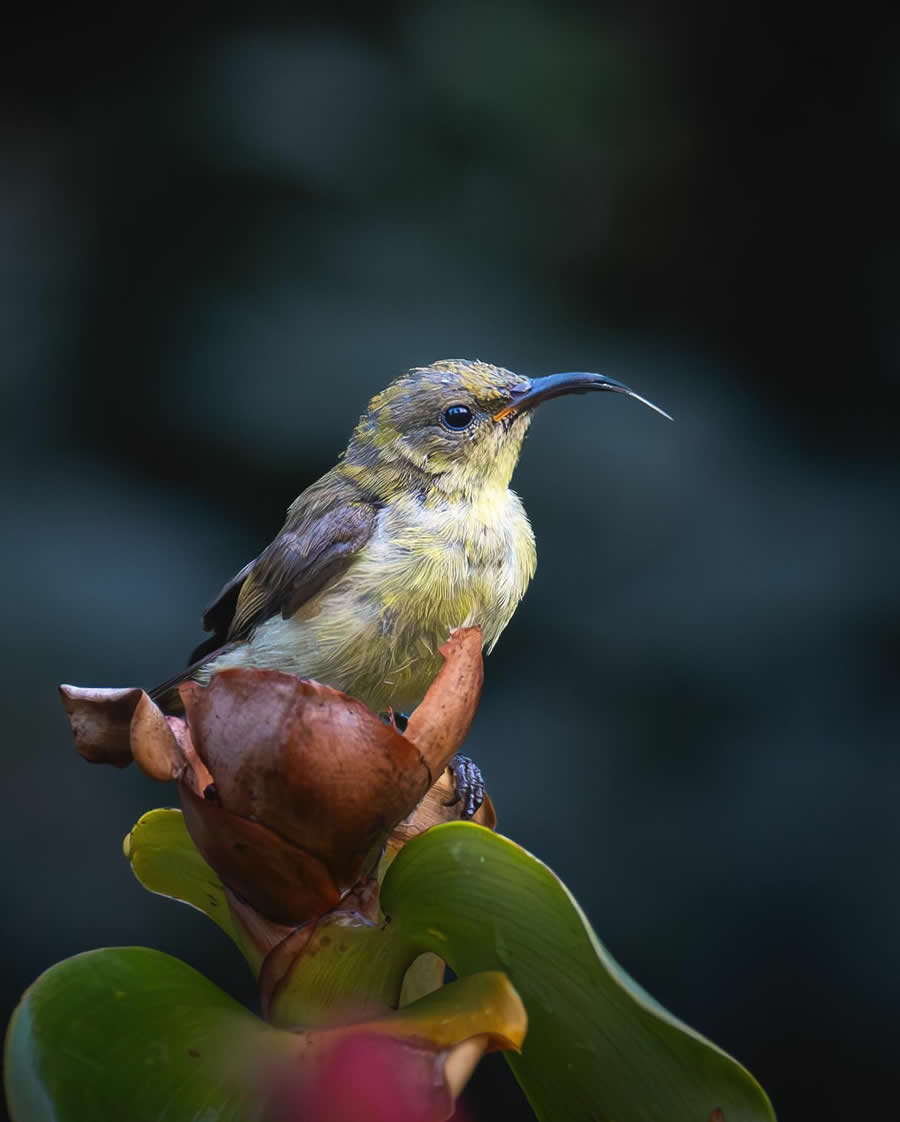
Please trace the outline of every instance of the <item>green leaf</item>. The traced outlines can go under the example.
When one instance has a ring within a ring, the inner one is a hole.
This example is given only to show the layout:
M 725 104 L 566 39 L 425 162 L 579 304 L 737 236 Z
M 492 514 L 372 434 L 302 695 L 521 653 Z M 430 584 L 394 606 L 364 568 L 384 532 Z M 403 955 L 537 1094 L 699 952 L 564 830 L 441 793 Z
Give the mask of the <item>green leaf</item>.
M 435 827 L 406 845 L 387 872 L 382 889 L 382 905 L 393 921 L 382 935 L 353 932 L 353 942 L 379 944 L 378 968 L 367 986 L 393 1002 L 398 964 L 408 964 L 412 950 L 429 950 L 447 960 L 460 976 L 487 970 L 505 970 L 526 1004 L 530 1027 L 523 1054 L 509 1060 L 542 1122 L 705 1122 L 718 1107 L 727 1122 L 768 1122 L 775 1116 L 762 1089 L 738 1063 L 666 1011 L 620 968 L 600 943 L 573 897 L 547 867 L 509 840 L 466 822 Z M 193 846 L 178 811 L 152 811 L 136 825 L 126 849 L 138 878 L 149 888 L 192 904 L 209 914 L 239 944 L 255 967 L 254 952 L 231 917 L 219 880 Z M 319 1019 L 309 984 L 314 973 L 324 986 L 334 955 L 321 951 L 315 971 L 300 965 L 272 1008 L 277 1023 L 335 1023 L 329 1016 Z M 326 986 L 336 991 L 359 990 L 359 974 L 367 964 L 351 955 Z
M 370 1021 L 299 1035 L 266 1025 L 185 963 L 155 950 L 131 947 L 98 950 L 75 956 L 49 969 L 27 990 L 13 1016 L 7 1033 L 5 1073 L 7 1099 L 14 1122 L 261 1122 L 274 1096 L 287 1092 L 298 1102 L 312 1089 L 326 1105 L 334 1089 L 329 1081 L 329 1059 L 341 1045 L 376 1039 L 397 1041 L 397 1049 L 377 1056 L 389 1058 L 393 1087 L 424 1097 L 422 1118 L 445 1118 L 461 1086 L 485 1047 L 520 1047 L 527 1020 L 520 999 L 504 974 L 492 972 L 461 979 L 409 1006 Z M 361 1087 L 359 1099 L 349 1104 L 358 1112 L 371 1088 Z
M 506 1056 L 541 1122 L 706 1122 L 718 1108 L 727 1122 L 770 1122 L 774 1117 L 768 1098 L 751 1075 L 732 1058 L 664 1010 L 619 967 L 599 941 L 571 894 L 548 868 L 513 842 L 475 824 L 457 822 L 435 827 L 411 841 L 394 860 L 382 885 L 381 906 L 398 930 L 421 939 L 461 976 L 488 970 L 504 970 L 524 1002 L 530 1023 L 521 1056 Z
M 13 1122 L 126 1122 L 251 1122 L 263 1116 L 247 1073 L 247 1060 L 262 1046 L 279 1053 L 278 1034 L 185 963 L 155 950 L 132 947 L 97 950 L 78 955 L 48 969 L 26 992 L 11 1021 L 7 1035 L 5 1076 L 8 1101 Z
M 416 945 L 390 925 L 374 924 L 358 916 L 334 913 L 315 924 L 300 928 L 272 951 L 259 977 L 264 1016 L 273 1024 L 286 1029 L 327 1027 L 387 1013 L 399 1004 L 406 973 L 419 955 Z
M 185 902 L 202 911 L 235 941 L 239 940 L 220 879 L 195 847 L 187 831 L 182 812 L 176 809 L 155 809 L 144 814 L 123 841 L 123 849 L 136 877 L 149 891 Z
M 160 808 L 145 813 L 124 840 L 123 850 L 137 879 L 148 891 L 184 902 L 203 912 L 231 938 L 248 962 L 252 971 L 257 975 L 266 952 L 255 944 L 249 933 L 234 919 L 221 880 L 199 852 L 190 837 L 181 810 Z

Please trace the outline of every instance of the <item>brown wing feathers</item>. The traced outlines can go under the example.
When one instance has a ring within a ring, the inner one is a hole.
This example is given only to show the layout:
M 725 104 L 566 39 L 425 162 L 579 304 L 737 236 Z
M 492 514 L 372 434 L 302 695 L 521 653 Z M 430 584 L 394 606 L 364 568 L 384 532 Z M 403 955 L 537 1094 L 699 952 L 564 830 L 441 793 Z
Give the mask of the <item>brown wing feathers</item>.
M 230 649 L 249 639 L 259 625 L 278 613 L 288 619 L 309 599 L 344 572 L 371 536 L 378 511 L 378 503 L 356 492 L 346 493 L 347 484 L 341 479 L 330 493 L 322 494 L 326 477 L 301 496 L 292 506 L 283 529 L 266 549 L 227 583 L 203 616 L 204 628 L 215 633 L 193 650 L 187 670 L 153 690 L 151 695 L 177 707 L 177 694 L 172 698 L 173 688 L 226 646 Z
M 243 583 L 227 634 L 229 640 L 249 638 L 257 625 L 278 613 L 288 619 L 309 599 L 348 567 L 356 553 L 370 538 L 377 510 L 372 504 L 358 504 L 335 506 L 296 528 L 286 527 L 255 562 Z

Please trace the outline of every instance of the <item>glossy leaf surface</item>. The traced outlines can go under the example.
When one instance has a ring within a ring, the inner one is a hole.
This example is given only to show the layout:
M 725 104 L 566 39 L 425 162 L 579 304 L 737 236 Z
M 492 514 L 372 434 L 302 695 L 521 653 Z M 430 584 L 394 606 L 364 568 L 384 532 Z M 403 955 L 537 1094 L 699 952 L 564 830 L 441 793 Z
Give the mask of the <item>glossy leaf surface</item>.
M 188 832 L 182 812 L 176 809 L 160 808 L 145 813 L 124 840 L 123 851 L 140 883 L 151 892 L 184 902 L 203 912 L 231 938 L 245 957 L 254 974 L 258 974 L 267 952 L 293 930 L 266 920 L 231 898 L 218 876 L 195 846 Z M 240 908 L 245 922 L 236 920 L 231 905 Z
M 10 1110 L 14 1122 L 84 1122 L 103 1119 L 148 1122 L 199 1120 L 206 1122 L 253 1122 L 263 1116 L 251 1097 L 238 1057 L 250 1055 L 267 1037 L 277 1049 L 276 1033 L 192 968 L 169 955 L 142 948 L 117 948 L 86 952 L 49 968 L 25 993 L 8 1030 L 5 1079 Z
M 512 979 L 528 1010 L 530 1027 L 523 1054 L 510 1060 L 541 1120 L 628 1120 L 632 1122 L 705 1122 L 720 1107 L 727 1122 L 765 1122 L 773 1117 L 768 1101 L 754 1079 L 732 1059 L 669 1014 L 618 966 L 596 937 L 574 899 L 547 867 L 510 841 L 470 824 L 455 823 L 435 828 L 410 842 L 389 868 L 382 889 L 382 907 L 390 913 L 397 952 L 407 954 L 410 943 L 444 957 L 459 975 L 500 968 Z M 168 881 L 150 886 L 206 908 L 202 893 L 188 893 L 203 880 L 175 883 L 185 865 L 179 860 L 166 866 Z M 190 851 L 190 838 L 173 823 L 172 841 Z
M 669 1014 L 628 977 L 600 943 L 571 894 L 545 865 L 509 840 L 471 823 L 452 823 L 436 827 L 410 842 L 393 862 L 382 886 L 382 907 L 397 928 L 421 938 L 461 976 L 485 970 L 504 970 L 525 1003 L 530 1026 L 522 1053 L 508 1059 L 541 1122 L 705 1122 L 719 1108 L 727 1122 L 769 1122 L 774 1117 L 767 1097 L 750 1074 L 729 1056 Z
M 296 1120 L 295 1108 L 315 1103 L 314 1117 L 301 1109 L 305 1122 L 326 1122 L 334 1089 L 328 1082 L 331 1058 L 342 1053 L 373 1082 L 380 1071 L 365 1059 L 391 1067 L 388 1089 L 410 1105 L 409 1121 L 436 1122 L 451 1113 L 453 1100 L 486 1047 L 520 1047 L 526 1028 L 524 1007 L 506 977 L 494 971 L 458 981 L 406 1008 L 368 1022 L 320 1032 L 295 1034 L 266 1025 L 185 963 L 159 952 L 142 948 L 110 948 L 77 955 L 47 970 L 26 992 L 11 1021 L 7 1036 L 5 1075 L 7 1098 L 13 1122 L 256 1122 L 263 1119 Z M 342 1101 L 359 1116 L 373 1087 L 342 1088 Z M 366 1042 L 386 1041 L 374 1054 Z
M 234 940 L 240 944 L 221 881 L 190 840 L 181 810 L 162 808 L 148 812 L 141 817 L 123 843 L 123 849 L 136 877 L 149 891 L 183 901 L 204 912 Z

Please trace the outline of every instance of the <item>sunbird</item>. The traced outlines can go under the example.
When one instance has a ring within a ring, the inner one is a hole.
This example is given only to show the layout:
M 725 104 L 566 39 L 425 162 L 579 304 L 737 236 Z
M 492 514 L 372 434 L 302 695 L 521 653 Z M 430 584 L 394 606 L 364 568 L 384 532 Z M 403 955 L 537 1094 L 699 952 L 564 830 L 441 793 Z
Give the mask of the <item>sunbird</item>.
M 417 705 L 441 666 L 440 647 L 456 627 L 479 625 L 487 653 L 491 651 L 513 614 L 536 570 L 535 536 L 521 501 L 509 486 L 536 405 L 561 395 L 599 391 L 622 392 L 667 415 L 623 384 L 600 374 L 577 372 L 553 374 L 532 379 L 478 360 L 444 360 L 404 372 L 370 401 L 337 465 L 296 497 L 276 538 L 226 584 L 203 617 L 204 628 L 214 634 L 191 654 L 189 667 L 153 692 L 164 708 L 179 710 L 178 683 L 189 679 L 206 682 L 213 673 L 233 666 L 275 669 L 319 680 L 357 698 L 375 712 L 407 713 Z

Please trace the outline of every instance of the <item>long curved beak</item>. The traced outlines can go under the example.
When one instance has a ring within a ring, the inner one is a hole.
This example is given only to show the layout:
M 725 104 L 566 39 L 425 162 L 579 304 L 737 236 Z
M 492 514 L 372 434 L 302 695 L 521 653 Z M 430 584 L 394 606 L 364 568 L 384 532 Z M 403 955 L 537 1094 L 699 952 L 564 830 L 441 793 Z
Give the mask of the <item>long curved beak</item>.
M 586 372 L 567 372 L 548 375 L 532 379 L 529 387 L 522 392 L 513 396 L 513 401 L 493 416 L 493 421 L 499 421 L 515 413 L 519 413 L 552 398 L 569 394 L 597 391 L 609 391 L 623 393 L 637 400 L 668 419 L 673 420 L 667 413 L 620 382 L 604 375 Z

